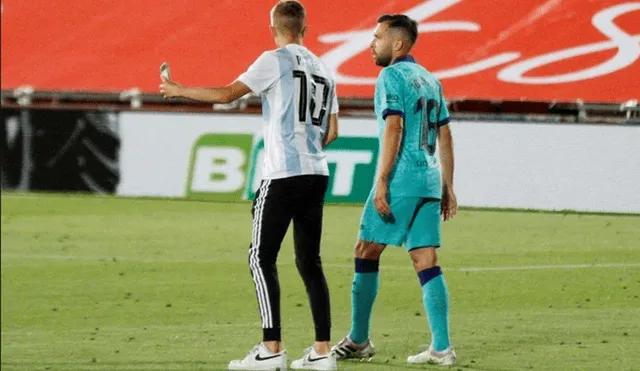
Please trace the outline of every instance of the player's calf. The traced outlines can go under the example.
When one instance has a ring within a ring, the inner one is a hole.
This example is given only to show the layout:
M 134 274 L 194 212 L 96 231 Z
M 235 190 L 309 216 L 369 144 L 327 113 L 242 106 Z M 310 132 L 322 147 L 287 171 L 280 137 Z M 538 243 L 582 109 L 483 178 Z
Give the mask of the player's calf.
M 415 266 L 421 287 L 423 300 L 432 336 L 433 341 L 431 345 L 434 354 L 446 353 L 450 348 L 449 323 L 449 295 L 447 286 L 441 269 L 437 264 L 436 251 L 435 247 L 426 247 L 412 250 L 410 253 Z M 425 357 L 429 352 L 423 352 Z

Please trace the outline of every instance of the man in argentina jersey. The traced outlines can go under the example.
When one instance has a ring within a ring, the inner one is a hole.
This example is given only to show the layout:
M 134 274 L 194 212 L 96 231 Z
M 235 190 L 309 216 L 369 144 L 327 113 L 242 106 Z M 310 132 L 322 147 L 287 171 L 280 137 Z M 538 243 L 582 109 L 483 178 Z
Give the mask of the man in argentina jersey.
M 250 92 L 261 95 L 262 100 L 263 130 L 265 154 L 262 172 L 263 178 L 252 205 L 253 223 L 252 238 L 249 251 L 249 265 L 255 286 L 263 332 L 263 341 L 251 350 L 244 359 L 229 362 L 229 370 L 283 370 L 287 368 L 286 355 L 281 339 L 280 290 L 276 265 L 276 259 L 289 225 L 293 219 L 296 264 L 307 290 L 314 322 L 315 344 L 299 359 L 292 362 L 292 369 L 337 370 L 336 357 L 330 350 L 330 306 L 329 293 L 320 258 L 320 246 L 324 200 L 328 185 L 328 167 L 323 149 L 338 136 L 338 103 L 335 83 L 329 71 L 320 59 L 301 44 L 306 27 L 306 11 L 298 1 L 279 1 L 271 11 L 271 29 L 278 49 L 265 52 L 232 84 L 221 88 L 197 88 L 185 87 L 164 78 L 160 88 L 165 97 L 179 96 L 207 102 L 231 102 Z
M 369 338 L 370 319 L 379 284 L 378 274 L 380 256 L 387 245 L 406 246 L 422 287 L 422 295 L 432 335 L 430 349 L 407 359 L 409 363 L 432 363 L 444 365 L 455 364 L 456 356 L 449 339 L 448 291 L 440 268 L 437 264 L 436 250 L 441 244 L 440 234 L 441 216 L 447 221 L 457 213 L 457 204 L 453 186 L 453 151 L 448 112 L 441 85 L 435 77 L 408 55 L 418 36 L 417 23 L 404 15 L 384 15 L 379 18 L 371 46 L 374 62 L 383 68 L 378 77 L 375 94 L 375 109 L 378 120 L 381 154 L 377 178 L 362 213 L 359 237 L 355 247 L 355 274 L 352 287 L 352 325 L 350 333 L 333 348 L 339 359 L 370 357 L 376 352 Z

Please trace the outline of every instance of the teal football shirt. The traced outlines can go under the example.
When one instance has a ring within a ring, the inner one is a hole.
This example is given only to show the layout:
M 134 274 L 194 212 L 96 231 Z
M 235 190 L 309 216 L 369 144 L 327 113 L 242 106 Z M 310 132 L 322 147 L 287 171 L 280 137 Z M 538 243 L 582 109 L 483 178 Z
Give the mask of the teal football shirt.
M 436 149 L 438 128 L 449 123 L 449 115 L 440 82 L 429 72 L 421 66 L 411 57 L 407 56 L 396 60 L 393 64 L 383 69 L 379 75 L 375 93 L 375 109 L 378 120 L 380 144 L 381 148 L 386 116 L 391 115 L 401 115 L 404 119 L 404 129 L 403 140 L 389 182 L 389 193 L 391 197 L 420 197 L 441 199 L 441 171 Z

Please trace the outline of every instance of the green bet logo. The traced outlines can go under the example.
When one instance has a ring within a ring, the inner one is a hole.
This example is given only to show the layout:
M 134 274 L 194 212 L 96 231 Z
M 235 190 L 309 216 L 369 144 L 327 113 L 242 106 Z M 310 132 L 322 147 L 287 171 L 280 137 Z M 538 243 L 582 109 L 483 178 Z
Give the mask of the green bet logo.
M 249 163 L 249 156 L 253 142 L 253 135 L 245 134 L 207 134 L 200 137 L 196 142 L 192 150 L 187 185 L 187 198 L 218 200 L 240 200 L 243 194 Z

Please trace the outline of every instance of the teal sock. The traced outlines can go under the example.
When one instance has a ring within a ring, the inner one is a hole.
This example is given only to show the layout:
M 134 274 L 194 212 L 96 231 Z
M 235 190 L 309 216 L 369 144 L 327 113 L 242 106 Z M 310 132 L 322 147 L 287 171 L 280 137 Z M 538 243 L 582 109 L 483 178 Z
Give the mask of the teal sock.
M 367 341 L 369 337 L 370 322 L 373 305 L 377 295 L 379 284 L 379 260 L 373 260 L 363 259 L 355 258 L 355 273 L 352 288 L 352 328 L 349 336 L 352 341 L 357 344 L 363 343 Z
M 432 336 L 432 346 L 435 351 L 443 351 L 450 347 L 449 328 L 449 295 L 445 280 L 442 274 L 440 267 L 436 266 L 422 271 L 418 273 L 422 287 L 423 297 L 423 301 L 427 314 Z

